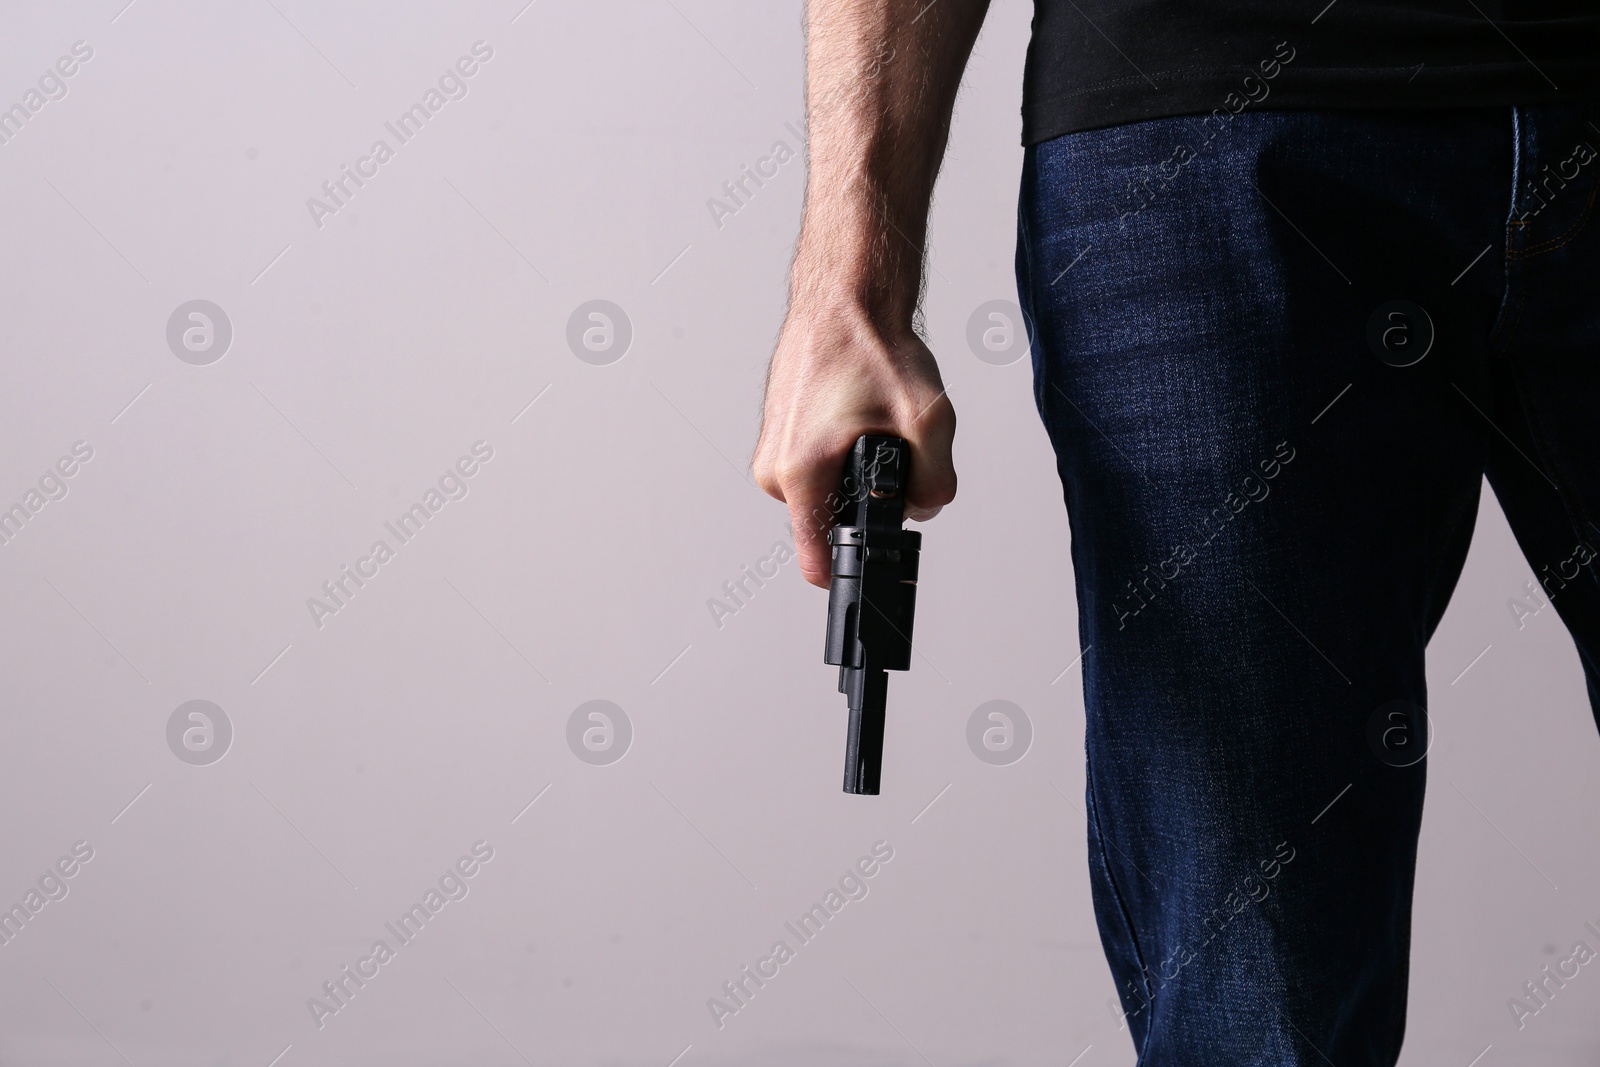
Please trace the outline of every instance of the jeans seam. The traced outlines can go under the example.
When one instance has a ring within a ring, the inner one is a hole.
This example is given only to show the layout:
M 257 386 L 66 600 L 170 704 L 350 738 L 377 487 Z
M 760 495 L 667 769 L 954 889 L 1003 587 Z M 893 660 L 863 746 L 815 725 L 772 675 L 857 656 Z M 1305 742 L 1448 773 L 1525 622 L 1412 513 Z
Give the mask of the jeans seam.
M 1018 280 L 1019 309 L 1024 319 L 1024 329 L 1028 340 L 1030 364 L 1033 371 L 1033 391 L 1036 409 L 1042 418 L 1045 414 L 1043 382 L 1045 371 L 1041 345 L 1036 338 L 1037 322 L 1033 292 L 1034 267 L 1031 235 L 1027 220 L 1027 173 L 1033 149 L 1029 147 L 1024 163 L 1023 192 L 1019 198 L 1018 217 L 1019 265 L 1021 276 Z
M 1488 338 L 1488 345 L 1491 355 L 1504 359 L 1509 357 L 1510 343 L 1520 322 L 1522 307 L 1520 298 L 1516 294 L 1516 270 L 1521 257 L 1516 254 L 1518 226 L 1525 222 L 1516 218 L 1517 196 L 1525 165 L 1522 140 L 1523 124 L 1520 107 L 1512 106 L 1510 110 L 1512 159 L 1510 179 L 1510 191 L 1503 247 L 1502 275 L 1504 288 L 1499 308 Z
M 1099 814 L 1099 805 L 1095 796 L 1095 777 L 1092 757 L 1086 752 L 1086 799 L 1093 826 L 1099 859 L 1138 967 L 1141 991 L 1145 994 L 1146 1006 L 1151 1012 L 1151 1017 L 1146 1020 L 1144 1035 L 1137 1050 L 1137 1057 L 1142 1062 L 1149 1041 L 1154 1032 L 1153 1018 L 1155 997 L 1146 978 L 1148 970 L 1130 912 L 1110 861 L 1106 846 L 1106 833 Z
M 1563 233 L 1538 244 L 1525 247 L 1519 250 L 1508 250 L 1508 257 L 1515 259 L 1526 259 L 1558 249 L 1569 243 L 1582 233 L 1589 221 L 1598 195 L 1600 195 L 1600 183 L 1591 190 L 1582 212 L 1577 220 Z

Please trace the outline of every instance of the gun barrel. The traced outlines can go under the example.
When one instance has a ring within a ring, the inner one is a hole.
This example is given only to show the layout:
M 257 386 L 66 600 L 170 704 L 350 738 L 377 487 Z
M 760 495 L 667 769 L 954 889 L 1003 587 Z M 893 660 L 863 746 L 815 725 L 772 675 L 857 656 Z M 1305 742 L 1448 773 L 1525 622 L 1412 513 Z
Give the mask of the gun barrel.
M 887 673 L 882 670 L 842 668 L 842 673 L 851 676 L 840 681 L 847 694 L 849 709 L 844 792 L 860 795 L 877 795 L 880 790 L 887 690 Z

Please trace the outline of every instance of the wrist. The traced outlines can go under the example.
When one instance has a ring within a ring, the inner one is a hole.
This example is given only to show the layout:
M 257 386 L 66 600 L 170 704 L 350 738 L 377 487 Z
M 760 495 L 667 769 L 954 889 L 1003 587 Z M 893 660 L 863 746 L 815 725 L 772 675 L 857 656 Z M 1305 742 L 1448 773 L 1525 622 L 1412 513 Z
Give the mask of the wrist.
M 912 336 L 922 288 L 921 252 L 884 217 L 841 225 L 836 218 L 822 223 L 809 211 L 790 271 L 789 302 L 791 315 L 861 317 L 887 337 Z
M 809 332 L 832 336 L 853 335 L 864 341 L 870 338 L 889 348 L 917 339 L 914 323 L 918 301 L 916 292 L 905 294 L 889 291 L 872 280 L 854 275 L 820 273 L 796 279 L 792 284 L 786 318 L 787 328 L 799 327 Z

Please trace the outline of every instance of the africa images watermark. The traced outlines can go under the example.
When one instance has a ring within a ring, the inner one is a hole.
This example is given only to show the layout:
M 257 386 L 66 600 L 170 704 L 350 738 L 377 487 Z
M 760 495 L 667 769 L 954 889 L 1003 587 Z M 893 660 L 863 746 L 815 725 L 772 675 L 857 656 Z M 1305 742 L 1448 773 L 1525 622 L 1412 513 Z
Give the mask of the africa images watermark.
M 461 56 L 437 78 L 437 87 L 431 86 L 422 94 L 421 100 L 403 111 L 396 119 L 383 124 L 395 141 L 392 147 L 385 138 L 375 139 L 366 155 L 357 158 L 353 167 L 342 163 L 339 174 L 322 185 L 323 198 L 307 197 L 306 206 L 317 229 L 323 228 L 325 218 L 336 215 L 368 181 L 377 176 L 382 166 L 394 158 L 398 148 L 410 142 L 448 102 L 464 99 L 469 93 L 468 81 L 494 56 L 494 49 L 482 39 L 471 44 L 470 55 Z
M 1568 982 L 1578 977 L 1582 968 L 1595 959 L 1597 954 L 1586 942 L 1580 940 L 1575 943 L 1570 953 L 1553 965 L 1546 964 L 1542 967 L 1538 977 L 1525 983 L 1522 997 L 1508 997 L 1507 1006 L 1519 1031 L 1525 1028 L 1528 1019 L 1537 1015 L 1547 1007 Z M 1600 930 L 1594 922 L 1585 922 L 1585 928 L 1593 935 L 1600 939 Z
M 725 1020 L 748 1006 L 755 994 L 780 973 L 781 967 L 797 957 L 797 947 L 807 944 L 820 934 L 828 922 L 842 911 L 849 902 L 865 899 L 869 891 L 868 880 L 876 876 L 894 856 L 894 848 L 880 839 L 872 845 L 870 855 L 860 857 L 838 880 L 837 887 L 830 886 L 817 903 L 793 922 L 784 922 L 784 927 L 797 943 L 792 947 L 786 939 L 775 940 L 767 955 L 757 960 L 754 966 L 745 965 L 735 978 L 723 983 L 722 992 L 726 999 L 711 996 L 706 1003 L 713 1022 L 720 1031 L 726 1026 Z
M 323 599 L 312 595 L 305 602 L 313 624 L 319 631 L 325 626 L 325 618 L 343 610 L 368 581 L 376 577 L 383 566 L 396 557 L 398 547 L 406 545 L 421 533 L 426 524 L 450 502 L 464 499 L 470 491 L 469 482 L 494 455 L 493 446 L 480 439 L 471 446 L 471 455 L 463 455 L 438 478 L 436 487 L 430 487 L 417 502 L 392 521 L 383 524 L 396 543 L 392 547 L 386 539 L 377 539 L 366 554 L 356 559 L 354 566 L 345 563 L 335 577 L 322 583 Z
M 69 481 L 94 457 L 94 450 L 86 441 L 80 440 L 73 444 L 69 454 L 62 456 L 38 478 L 36 487 L 31 487 L 23 493 L 19 502 L 0 512 L 0 545 L 7 545 L 20 534 L 24 526 L 43 510 L 47 503 L 64 499 L 69 493 Z
M 1256 68 L 1261 73 L 1246 76 L 1242 83 L 1243 95 L 1238 91 L 1230 91 L 1223 101 L 1224 106 L 1213 110 L 1199 125 L 1205 136 L 1198 149 L 1184 143 L 1176 145 L 1168 159 L 1152 168 L 1146 167 L 1142 177 L 1129 181 L 1126 191 L 1135 204 L 1119 211 L 1118 228 L 1125 227 L 1127 219 L 1155 203 L 1180 175 L 1184 167 L 1197 158 L 1233 120 L 1235 116 L 1251 105 L 1263 102 L 1270 94 L 1270 82 L 1296 57 L 1297 52 L 1286 40 L 1275 45 L 1273 57 L 1260 61 Z M 1152 186 L 1151 169 L 1160 182 Z
M 722 583 L 722 597 L 715 596 L 707 598 L 706 604 L 715 628 L 721 630 L 725 624 L 725 620 L 747 607 L 757 592 L 778 575 L 782 566 L 796 557 L 790 532 L 790 541 L 776 540 L 766 555 L 757 558 L 753 565 L 743 565 L 736 576 Z
M 1252 904 L 1261 904 L 1270 894 L 1272 884 L 1286 866 L 1296 858 L 1297 853 L 1286 840 L 1275 846 L 1272 857 L 1259 861 L 1260 877 L 1252 871 L 1241 879 L 1238 888 L 1228 894 L 1221 907 L 1214 908 L 1202 921 L 1201 926 L 1210 933 L 1203 942 L 1193 942 L 1172 953 L 1152 970 L 1148 965 L 1141 967 L 1144 990 L 1130 978 L 1127 983 L 1128 1000 L 1139 1004 L 1132 1011 L 1122 1010 L 1115 997 L 1107 1003 L 1117 1018 L 1120 1030 L 1126 1017 L 1137 1016 L 1150 1005 L 1163 985 L 1172 981 L 1227 928 L 1229 924 Z
M 795 532 L 792 525 L 786 530 L 787 538 L 775 541 L 767 554 L 757 559 L 753 565 L 743 565 L 735 577 L 722 584 L 722 597 L 707 597 L 706 605 L 715 629 L 722 630 L 726 619 L 747 607 L 757 591 L 765 587 L 766 582 L 776 577 L 782 567 L 798 555 L 795 549 Z M 813 509 L 809 519 L 815 533 L 826 534 L 849 504 L 861 499 L 866 493 L 866 482 L 856 485 L 853 475 L 848 475 L 840 489 L 830 492 L 821 507 Z M 868 482 L 875 476 L 877 460 L 873 458 L 868 469 Z
M 1149 564 L 1141 566 L 1141 577 L 1126 579 L 1123 583 L 1123 593 L 1110 602 L 1117 616 L 1120 630 L 1125 628 L 1129 618 L 1136 616 L 1156 598 L 1169 582 L 1177 579 L 1198 557 L 1199 552 L 1209 546 L 1219 533 L 1252 503 L 1265 500 L 1271 491 L 1269 484 L 1296 456 L 1296 451 L 1286 439 L 1274 446 L 1273 457 L 1259 460 L 1260 475 L 1250 472 L 1240 482 L 1244 496 L 1230 490 L 1220 505 L 1213 508 L 1193 525 L 1196 530 L 1207 535 L 1197 544 L 1176 544 L 1167 558 L 1158 562 L 1154 574 Z
M 1513 210 L 1513 221 L 1517 223 L 1527 222 L 1541 213 L 1567 184 L 1579 176 L 1582 167 L 1596 158 L 1596 150 L 1585 141 L 1578 141 L 1566 159 L 1555 165 L 1555 172 L 1551 173 L 1551 165 L 1547 163 L 1541 168 L 1540 174 L 1527 178 L 1523 192 L 1526 196 L 1519 196 Z M 1529 202 L 1536 201 L 1537 207 Z
M 1525 628 L 1528 620 L 1543 611 L 1570 582 L 1577 579 L 1583 571 L 1600 553 L 1586 541 L 1580 540 L 1567 558 L 1553 567 L 1546 563 L 1541 569 L 1542 574 L 1537 585 L 1532 578 L 1524 582 L 1523 591 L 1527 599 L 1508 598 L 1507 607 L 1515 620 L 1519 631 Z M 1539 591 L 1542 586 L 1545 596 L 1541 597 Z
M 463 855 L 438 878 L 436 886 L 429 886 L 419 902 L 415 903 L 396 920 L 383 924 L 394 943 L 383 937 L 374 941 L 368 954 L 341 968 L 334 978 L 324 981 L 321 996 L 308 997 L 306 1004 L 318 1031 L 324 1027 L 326 1018 L 342 1011 L 365 985 L 381 973 L 381 968 L 396 958 L 399 948 L 409 945 L 449 902 L 465 899 L 470 890 L 468 880 L 476 876 L 495 855 L 493 847 L 484 839 L 472 844 L 469 855 Z
M 68 82 L 94 55 L 93 47 L 83 40 L 73 42 L 69 54 L 63 55 L 37 79 L 37 88 L 29 87 L 22 95 L 20 102 L 0 111 L 0 145 L 7 145 L 20 133 L 24 126 L 49 103 L 67 97 L 69 89 Z
M 740 212 L 769 181 L 777 177 L 783 166 L 801 155 L 800 148 L 790 145 L 786 140 L 780 139 L 773 143 L 767 154 L 756 159 L 754 167 L 743 163 L 738 175 L 722 183 L 720 196 L 707 198 L 706 206 L 717 229 L 721 230 L 726 224 L 726 220 Z M 795 138 L 797 146 L 804 146 L 804 137 L 791 121 L 783 124 Z
M 63 855 L 37 879 L 37 888 L 30 887 L 20 902 L 0 913 L 0 945 L 9 945 L 44 908 L 47 903 L 63 900 L 69 893 L 68 881 L 80 872 L 82 866 L 94 858 L 94 849 L 88 842 L 81 840 L 74 843 L 68 855 Z

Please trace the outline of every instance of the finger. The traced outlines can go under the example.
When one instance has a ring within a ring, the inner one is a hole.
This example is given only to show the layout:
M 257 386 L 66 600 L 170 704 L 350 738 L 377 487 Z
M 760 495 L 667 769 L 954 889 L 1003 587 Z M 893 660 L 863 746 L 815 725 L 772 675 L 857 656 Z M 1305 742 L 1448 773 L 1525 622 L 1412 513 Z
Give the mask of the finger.
M 758 486 L 771 497 L 780 501 L 784 500 L 784 493 L 777 477 L 774 463 L 763 433 L 751 458 L 750 468 Z
M 807 475 L 784 485 L 784 498 L 789 504 L 796 549 L 802 574 L 806 581 L 821 588 L 828 588 L 831 576 L 831 548 L 826 539 L 835 517 L 829 501 L 834 491 L 835 477 L 817 468 Z

